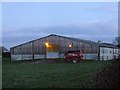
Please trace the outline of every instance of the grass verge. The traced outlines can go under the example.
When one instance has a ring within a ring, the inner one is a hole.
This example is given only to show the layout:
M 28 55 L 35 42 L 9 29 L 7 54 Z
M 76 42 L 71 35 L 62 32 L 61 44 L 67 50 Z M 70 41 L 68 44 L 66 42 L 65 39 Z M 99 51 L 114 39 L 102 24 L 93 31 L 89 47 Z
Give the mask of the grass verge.
M 106 66 L 106 65 L 110 64 L 110 61 L 91 61 L 85 60 L 80 62 L 76 64 L 70 63 L 63 63 L 45 64 L 34 64 L 30 63 L 24 64 L 20 62 L 14 63 L 10 63 L 9 59 L 3 59 L 2 72 L 2 87 L 5 88 L 41 88 L 80 88 L 87 87 L 85 88 L 91 87 L 90 83 L 89 82 L 93 76 L 95 76 L 98 71 L 102 69 L 102 67 Z

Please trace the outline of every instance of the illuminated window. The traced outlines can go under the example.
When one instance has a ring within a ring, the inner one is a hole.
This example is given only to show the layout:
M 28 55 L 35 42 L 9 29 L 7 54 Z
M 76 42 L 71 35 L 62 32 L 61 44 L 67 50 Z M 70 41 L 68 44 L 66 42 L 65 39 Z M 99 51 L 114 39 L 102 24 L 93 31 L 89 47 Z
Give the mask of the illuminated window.
M 72 46 L 73 45 L 69 45 L 70 49 Z

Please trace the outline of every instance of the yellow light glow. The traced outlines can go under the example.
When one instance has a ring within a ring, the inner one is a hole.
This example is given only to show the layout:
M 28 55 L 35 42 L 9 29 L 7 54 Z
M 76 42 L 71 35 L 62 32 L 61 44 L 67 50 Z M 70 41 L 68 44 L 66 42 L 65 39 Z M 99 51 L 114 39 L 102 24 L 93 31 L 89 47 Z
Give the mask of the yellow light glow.
M 46 47 L 50 46 L 49 45 L 49 43 L 45 43 Z
M 73 45 L 69 45 L 70 49 L 72 46 Z

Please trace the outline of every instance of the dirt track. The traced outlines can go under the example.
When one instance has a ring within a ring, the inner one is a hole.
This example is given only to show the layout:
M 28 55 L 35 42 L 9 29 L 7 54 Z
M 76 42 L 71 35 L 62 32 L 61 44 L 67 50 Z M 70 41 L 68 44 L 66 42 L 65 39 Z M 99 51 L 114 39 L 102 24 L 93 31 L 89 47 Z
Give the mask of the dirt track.
M 28 61 L 21 63 L 24 64 L 29 64 L 27 63 L 32 64 L 47 64 L 60 63 L 64 63 L 66 61 L 62 60 L 36 60 L 38 61 L 34 61 L 30 62 Z

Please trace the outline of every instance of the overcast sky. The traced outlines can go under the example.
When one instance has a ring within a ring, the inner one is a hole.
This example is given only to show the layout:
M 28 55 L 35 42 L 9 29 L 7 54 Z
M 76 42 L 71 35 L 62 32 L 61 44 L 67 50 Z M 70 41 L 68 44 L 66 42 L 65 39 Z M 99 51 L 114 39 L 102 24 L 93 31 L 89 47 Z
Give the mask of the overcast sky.
M 92 2 L 86 3 L 88 2 L 82 3 L 84 2 L 70 3 L 59 3 L 61 2 L 56 3 L 50 2 L 52 3 L 43 3 L 41 2 L 37 3 L 30 2 L 32 3 L 26 2 L 12 3 L 6 2 L 8 3 L 2 3 L 2 28 L 3 32 L 2 36 L 3 42 L 3 46 L 7 47 L 9 50 L 9 48 L 22 43 L 32 40 L 49 35 L 50 34 L 55 34 L 59 35 L 72 37 L 90 40 L 96 41 L 100 40 L 104 42 L 112 43 L 118 32 L 118 3 L 116 2 L 102 2 L 104 3 L 98 2 Z

